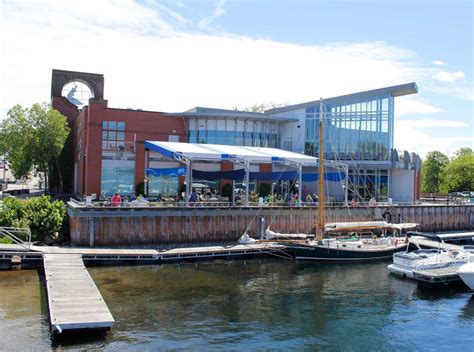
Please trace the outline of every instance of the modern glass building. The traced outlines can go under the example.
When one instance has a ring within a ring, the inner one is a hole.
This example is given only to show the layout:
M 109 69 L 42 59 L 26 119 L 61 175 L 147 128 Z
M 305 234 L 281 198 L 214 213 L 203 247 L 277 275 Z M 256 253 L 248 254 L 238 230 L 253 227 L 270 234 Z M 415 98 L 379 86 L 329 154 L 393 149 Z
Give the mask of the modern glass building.
M 174 197 L 180 194 L 184 177 L 164 172 L 181 165 L 178 161 L 168 159 L 158 153 L 148 153 L 144 147 L 145 140 L 277 148 L 318 156 L 319 134 L 318 125 L 322 118 L 325 126 L 325 159 L 341 161 L 349 166 L 349 196 L 367 199 L 373 196 L 382 201 L 392 199 L 398 202 L 410 202 L 417 198 L 418 191 L 420 159 L 416 154 L 405 152 L 400 155 L 394 148 L 395 97 L 418 93 L 416 83 L 411 83 L 340 96 L 268 110 L 262 113 L 200 107 L 177 113 L 110 108 L 104 97 L 104 77 L 100 74 L 73 71 L 53 70 L 51 93 L 52 106 L 68 117 L 73 137 L 70 147 L 74 152 L 73 165 L 64 166 L 66 188 L 83 195 L 110 195 L 114 193 L 131 194 L 134 190 L 145 189 L 147 194 Z M 192 165 L 195 170 L 209 172 L 234 170 L 239 166 L 224 162 L 218 164 L 204 161 Z M 290 166 L 271 163 L 250 166 L 250 172 L 282 172 Z M 220 190 L 229 180 L 208 180 L 194 179 L 198 188 Z M 345 190 L 334 182 L 331 195 L 340 200 Z M 313 194 L 316 189 L 316 181 L 303 182 L 303 187 Z M 243 182 L 233 181 L 234 189 L 244 188 Z M 250 189 L 259 188 L 258 181 L 252 180 Z M 153 174 L 147 174 L 148 168 L 164 171 Z M 313 173 L 317 171 L 307 169 L 302 172 Z
M 394 107 L 395 97 L 417 93 L 418 89 L 415 83 L 401 85 L 352 94 L 273 109 L 266 111 L 268 115 L 298 118 L 298 125 L 288 129 L 280 136 L 282 148 L 302 152 L 308 155 L 319 156 L 319 124 L 321 117 L 324 122 L 324 149 L 325 159 L 342 161 L 350 165 L 349 175 L 351 184 L 350 189 L 351 196 L 364 199 L 374 196 L 380 200 L 389 200 L 391 185 L 398 182 L 391 170 L 396 169 L 396 163 L 393 146 L 394 134 Z M 413 156 L 414 160 L 410 160 L 408 167 L 414 168 L 418 156 Z M 302 125 L 304 129 L 298 130 Z

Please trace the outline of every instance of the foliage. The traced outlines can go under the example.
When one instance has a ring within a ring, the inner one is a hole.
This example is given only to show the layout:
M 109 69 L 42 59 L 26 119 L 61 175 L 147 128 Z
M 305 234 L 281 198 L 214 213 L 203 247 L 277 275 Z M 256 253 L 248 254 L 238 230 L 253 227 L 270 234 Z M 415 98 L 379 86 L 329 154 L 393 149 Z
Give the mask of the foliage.
M 61 185 L 60 181 L 62 180 L 63 184 L 62 188 L 63 192 L 73 192 L 73 184 L 72 184 L 74 173 L 74 158 L 75 156 L 73 148 L 73 133 L 69 132 L 68 136 L 64 144 L 64 146 L 58 158 L 59 170 L 57 165 L 52 164 L 49 173 L 49 184 L 50 190 L 56 189 L 60 191 Z
M 135 191 L 136 195 L 145 195 L 145 191 L 144 182 L 143 182 L 136 184 Z
M 280 107 L 288 106 L 290 104 L 288 103 L 281 103 L 267 102 L 269 103 L 254 104 L 250 106 L 244 108 L 243 111 L 259 113 L 263 113 L 266 109 L 267 110 Z M 236 108 L 234 108 L 234 110 L 239 110 Z
M 443 179 L 443 174 L 444 168 L 448 165 L 449 161 L 448 157 L 442 153 L 438 151 L 432 151 L 427 154 L 426 160 L 423 161 L 421 174 L 422 184 L 422 192 L 431 193 L 435 193 L 440 192 Z
M 271 192 L 271 185 L 270 185 L 267 183 L 260 183 L 259 186 L 259 193 L 260 197 L 264 197 L 269 195 Z
M 442 189 L 444 192 L 463 191 L 470 191 L 474 189 L 474 152 L 468 148 L 463 148 L 456 152 L 455 156 L 448 165 L 444 168 Z
M 63 229 L 63 224 L 66 220 L 66 207 L 64 203 L 58 200 L 51 203 L 50 196 L 43 196 L 39 197 L 34 197 L 26 200 L 22 200 L 14 198 L 8 198 L 3 201 L 3 205 L 0 209 L 0 226 L 23 227 L 29 227 L 32 233 L 32 241 L 42 241 L 45 236 L 54 234 L 55 232 L 59 232 Z
M 232 185 L 230 184 L 225 184 L 222 188 L 222 189 L 221 193 L 223 197 L 228 197 L 229 200 L 232 200 Z
M 34 169 L 41 172 L 47 173 L 51 171 L 54 165 L 59 171 L 60 187 L 62 192 L 62 177 L 59 165 L 59 158 L 70 129 L 67 127 L 67 119 L 56 110 L 52 109 L 47 103 L 35 104 L 29 109 L 24 108 L 19 105 L 15 105 L 7 114 L 7 118 L 1 123 L 2 131 L 1 139 L 5 141 L 10 165 L 15 177 L 20 179 L 27 177 L 28 173 Z
M 16 179 L 25 179 L 33 167 L 33 150 L 30 146 L 30 143 L 33 138 L 33 129 L 26 116 L 27 110 L 18 105 L 17 105 L 7 112 L 7 117 L 1 124 L 1 132 L 0 140 L 2 140 L 8 156 L 9 165 Z

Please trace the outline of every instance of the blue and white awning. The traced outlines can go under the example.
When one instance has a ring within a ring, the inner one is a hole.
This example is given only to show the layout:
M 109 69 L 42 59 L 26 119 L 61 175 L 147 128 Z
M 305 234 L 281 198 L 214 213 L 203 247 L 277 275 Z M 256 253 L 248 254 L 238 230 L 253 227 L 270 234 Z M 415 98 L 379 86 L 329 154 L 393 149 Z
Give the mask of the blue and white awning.
M 239 146 L 208 144 L 181 143 L 175 142 L 145 141 L 145 148 L 159 153 L 169 158 L 177 160 L 206 161 L 210 161 L 219 162 L 234 159 L 256 164 L 263 163 L 280 163 L 291 162 L 303 166 L 318 166 L 318 158 L 274 148 Z

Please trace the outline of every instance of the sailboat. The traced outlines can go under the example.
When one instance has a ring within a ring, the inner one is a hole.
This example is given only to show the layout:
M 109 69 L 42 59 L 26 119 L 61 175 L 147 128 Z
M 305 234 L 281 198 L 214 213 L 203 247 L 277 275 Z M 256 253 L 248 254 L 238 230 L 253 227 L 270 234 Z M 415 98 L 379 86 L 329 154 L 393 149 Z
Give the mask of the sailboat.
M 289 242 L 289 246 L 297 260 L 340 261 L 364 261 L 391 258 L 394 253 L 405 250 L 407 245 L 406 231 L 413 229 L 418 225 L 414 223 L 406 223 L 394 224 L 383 221 L 348 222 L 330 223 L 325 223 L 324 165 L 324 112 L 322 100 L 320 102 L 319 137 L 319 164 L 318 171 L 320 176 L 318 182 L 319 200 L 316 238 L 310 240 Z

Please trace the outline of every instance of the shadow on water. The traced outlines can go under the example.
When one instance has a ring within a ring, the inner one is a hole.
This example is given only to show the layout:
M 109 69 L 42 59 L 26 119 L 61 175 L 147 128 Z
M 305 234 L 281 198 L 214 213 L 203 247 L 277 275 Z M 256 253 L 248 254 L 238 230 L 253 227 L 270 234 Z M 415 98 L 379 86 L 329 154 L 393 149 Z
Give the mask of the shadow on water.
M 474 322 L 474 293 L 473 293 L 469 300 L 466 303 L 464 307 L 462 307 L 459 317 L 464 320 L 470 321 Z
M 104 345 L 107 337 L 108 331 L 78 331 L 76 332 L 65 332 L 61 334 L 55 334 L 52 338 L 51 346 L 54 348 L 61 348 L 74 346 L 81 345 L 92 345 L 96 348 L 100 348 L 100 345 Z

